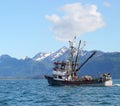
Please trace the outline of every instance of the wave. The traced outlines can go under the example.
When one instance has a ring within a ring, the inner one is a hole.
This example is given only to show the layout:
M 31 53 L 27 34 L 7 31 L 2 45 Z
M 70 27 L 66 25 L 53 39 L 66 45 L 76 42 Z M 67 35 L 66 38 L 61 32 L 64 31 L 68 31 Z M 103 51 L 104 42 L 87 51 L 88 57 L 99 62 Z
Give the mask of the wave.
M 120 86 L 120 84 L 113 84 L 113 86 Z

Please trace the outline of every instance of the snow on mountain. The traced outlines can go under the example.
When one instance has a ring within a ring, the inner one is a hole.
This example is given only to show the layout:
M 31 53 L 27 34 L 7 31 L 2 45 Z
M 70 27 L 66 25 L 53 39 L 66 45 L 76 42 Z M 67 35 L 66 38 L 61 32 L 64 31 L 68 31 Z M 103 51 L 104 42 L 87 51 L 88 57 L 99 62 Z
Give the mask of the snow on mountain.
M 24 57 L 20 60 L 25 60 L 30 58 L 27 56 Z
M 45 60 L 50 61 L 54 61 L 54 60 L 63 58 L 64 59 L 67 54 L 68 56 L 69 49 L 68 48 L 64 46 L 65 47 L 63 47 L 57 51 L 55 52 L 42 53 L 42 52 L 39 53 L 33 57 L 33 60 L 38 61 L 44 61 L 42 60 L 47 61 Z M 82 54 L 80 53 L 82 57 L 83 57 L 83 56 L 87 58 L 87 57 L 93 53 L 93 51 L 88 51 L 90 52 L 86 51 L 82 51 Z M 98 51 L 96 56 L 100 56 L 104 53 L 103 52 Z
M 65 47 L 63 47 L 57 51 L 58 52 L 53 53 L 51 57 L 52 57 L 51 60 L 52 61 L 64 54 L 67 50 L 68 52 L 68 48 L 64 46 Z
M 39 53 L 33 57 L 33 60 L 38 61 L 42 61 L 46 59 L 52 61 L 64 54 L 68 49 L 68 48 L 64 46 L 65 47 L 63 47 L 57 51 L 53 53 L 54 52 L 44 53 Z
M 43 60 L 52 54 L 52 52 L 44 53 L 40 53 L 42 52 L 39 53 L 32 58 L 36 61 L 42 61 Z
M 54 63 L 54 61 L 60 61 L 65 60 L 69 58 L 69 54 L 70 52 L 68 48 L 67 47 L 63 47 L 57 51 L 53 53 L 39 53 L 33 58 L 25 57 L 21 62 L 21 59 L 17 59 L 8 55 L 1 55 L 0 58 L 0 78 L 37 78 L 42 77 L 47 74 L 48 72 L 50 76 L 51 75 Z M 120 52 L 113 52 L 107 53 L 100 51 L 97 50 L 97 52 L 94 57 L 90 60 L 91 62 L 87 61 L 89 62 L 82 68 L 80 72 L 81 72 L 80 75 L 85 75 L 86 73 L 89 75 L 97 76 L 98 75 L 98 71 L 99 73 L 103 73 L 107 72 L 111 73 L 112 77 L 115 78 L 120 78 L 120 70 L 119 72 L 120 66 Z M 80 63 L 82 63 L 94 52 L 92 51 L 83 51 L 83 54 L 80 59 Z
M 64 46 L 65 47 L 63 47 L 52 55 L 52 60 L 51 58 L 52 61 L 64 54 L 67 50 L 68 52 L 68 48 Z

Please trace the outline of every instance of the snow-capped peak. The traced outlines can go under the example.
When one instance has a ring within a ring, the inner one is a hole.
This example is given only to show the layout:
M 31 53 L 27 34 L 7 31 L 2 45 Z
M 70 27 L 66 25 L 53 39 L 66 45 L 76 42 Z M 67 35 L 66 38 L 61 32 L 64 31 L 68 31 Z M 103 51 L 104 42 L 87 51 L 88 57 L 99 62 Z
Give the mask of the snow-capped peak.
M 22 60 L 25 60 L 30 58 L 27 56 L 23 57 Z
M 45 59 L 53 60 L 64 54 L 68 49 L 68 48 L 64 46 L 65 47 L 63 47 L 56 52 L 53 53 L 53 52 L 42 53 L 42 52 L 39 53 L 33 57 L 33 60 L 37 61 L 41 61 Z
M 63 47 L 53 54 L 52 59 L 51 58 L 52 62 L 54 60 L 65 53 L 68 49 L 68 48 L 64 46 L 65 47 Z
M 39 53 L 34 57 L 32 58 L 36 61 L 39 61 L 44 60 L 44 59 L 52 54 L 52 52 L 47 52 L 49 53 Z
M 68 48 L 64 46 L 65 47 L 62 47 L 59 51 L 63 53 L 67 51 L 68 49 Z

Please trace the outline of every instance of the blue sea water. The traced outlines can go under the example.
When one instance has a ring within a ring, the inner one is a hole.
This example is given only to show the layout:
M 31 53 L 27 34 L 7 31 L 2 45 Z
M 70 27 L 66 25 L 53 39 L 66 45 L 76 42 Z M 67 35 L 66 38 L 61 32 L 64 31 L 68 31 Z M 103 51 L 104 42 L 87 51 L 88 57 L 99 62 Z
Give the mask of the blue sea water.
M 89 87 L 71 86 L 65 86 L 57 87 L 49 86 L 46 80 L 45 79 L 41 79 L 39 80 L 0 80 L 0 106 L 120 106 L 120 80 L 113 80 L 113 86 L 111 87 Z

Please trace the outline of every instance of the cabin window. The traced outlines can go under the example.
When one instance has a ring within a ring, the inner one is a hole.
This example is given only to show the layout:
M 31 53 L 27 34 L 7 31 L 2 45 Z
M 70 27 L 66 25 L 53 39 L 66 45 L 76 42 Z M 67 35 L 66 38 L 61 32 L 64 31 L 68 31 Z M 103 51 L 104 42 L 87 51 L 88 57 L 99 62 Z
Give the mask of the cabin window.
M 58 64 L 55 64 L 55 68 L 58 68 Z
M 65 65 L 61 65 L 61 69 L 65 69 Z
M 55 78 L 57 78 L 57 76 L 55 75 L 52 76 Z
M 59 79 L 62 79 L 62 76 L 58 76 Z

